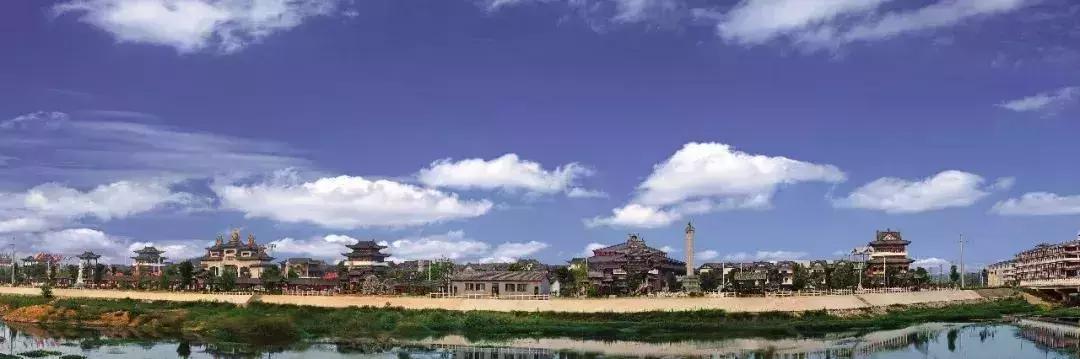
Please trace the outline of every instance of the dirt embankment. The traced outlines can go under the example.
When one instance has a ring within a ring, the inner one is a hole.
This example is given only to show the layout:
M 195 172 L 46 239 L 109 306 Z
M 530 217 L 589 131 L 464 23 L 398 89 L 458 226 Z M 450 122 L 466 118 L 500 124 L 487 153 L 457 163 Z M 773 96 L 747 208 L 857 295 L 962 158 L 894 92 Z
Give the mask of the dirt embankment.
M 97 327 L 112 327 L 117 328 L 122 327 L 133 328 L 146 326 L 153 327 L 158 327 L 182 322 L 185 314 L 182 310 L 163 311 L 145 315 L 135 315 L 128 311 L 112 311 L 98 314 L 82 313 L 72 308 L 61 308 L 48 304 L 42 304 L 11 309 L 6 307 L 0 307 L 0 312 L 4 321 L 9 322 L 46 324 L 51 323 L 77 323 L 84 326 Z

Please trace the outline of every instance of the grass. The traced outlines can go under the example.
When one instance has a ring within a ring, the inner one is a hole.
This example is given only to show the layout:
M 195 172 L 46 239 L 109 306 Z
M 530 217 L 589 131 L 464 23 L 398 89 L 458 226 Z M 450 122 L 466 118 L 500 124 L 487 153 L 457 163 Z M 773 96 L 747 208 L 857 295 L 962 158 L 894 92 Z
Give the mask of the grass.
M 281 345 L 307 339 L 347 340 L 359 337 L 400 337 L 413 338 L 451 334 L 461 334 L 474 339 L 502 339 L 528 337 L 567 337 L 589 339 L 651 341 L 698 339 L 702 340 L 752 336 L 764 337 L 816 336 L 836 332 L 864 332 L 886 329 L 894 329 L 925 322 L 962 322 L 1000 319 L 1004 315 L 1037 313 L 1041 310 L 1020 299 L 1006 299 L 980 303 L 951 305 L 939 308 L 890 308 L 883 314 L 866 314 L 842 317 L 831 315 L 823 311 L 797 314 L 775 312 L 761 313 L 729 313 L 718 310 L 674 312 L 604 313 L 515 312 L 415 310 L 387 307 L 353 307 L 340 309 L 254 303 L 244 307 L 222 303 L 196 302 L 150 302 L 129 300 L 79 299 L 57 299 L 50 302 L 55 308 L 75 310 L 77 320 L 91 320 L 105 313 L 126 311 L 146 326 L 156 331 L 177 336 L 194 335 L 212 342 L 264 345 Z M 37 297 L 0 296 L 0 303 L 14 307 L 48 303 Z M 161 313 L 182 312 L 182 316 L 169 317 Z
M 18 354 L 23 357 L 34 358 L 39 358 L 53 356 L 58 356 L 63 353 L 57 351 L 43 350 L 32 350 L 34 351 L 29 351 Z

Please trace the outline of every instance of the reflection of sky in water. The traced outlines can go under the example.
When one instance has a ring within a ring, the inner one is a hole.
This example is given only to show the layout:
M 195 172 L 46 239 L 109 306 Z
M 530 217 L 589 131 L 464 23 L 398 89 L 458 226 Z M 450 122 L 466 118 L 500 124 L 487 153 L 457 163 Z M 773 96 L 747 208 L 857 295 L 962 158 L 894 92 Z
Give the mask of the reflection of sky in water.
M 471 342 L 459 335 L 408 343 L 362 343 L 346 347 L 332 344 L 319 344 L 273 353 L 252 353 L 192 344 L 186 346 L 191 358 L 424 358 L 513 359 L 617 357 L 802 358 L 878 358 L 882 359 L 947 358 L 1073 358 L 1080 343 L 1080 329 L 1050 324 L 1023 322 L 1020 326 L 1006 325 L 972 325 L 926 324 L 898 330 L 876 332 L 858 337 L 818 339 L 734 339 L 711 342 L 646 343 L 628 342 L 583 341 L 567 339 L 524 339 L 499 342 Z M 90 345 L 93 341 L 74 339 L 49 339 L 46 331 L 39 328 L 23 327 L 14 340 L 5 340 L 0 352 L 14 354 L 40 349 L 54 350 L 67 354 L 78 354 L 93 358 L 176 358 L 183 350 L 180 342 L 170 341 Z M 9 328 L 0 326 L 5 339 L 11 336 Z

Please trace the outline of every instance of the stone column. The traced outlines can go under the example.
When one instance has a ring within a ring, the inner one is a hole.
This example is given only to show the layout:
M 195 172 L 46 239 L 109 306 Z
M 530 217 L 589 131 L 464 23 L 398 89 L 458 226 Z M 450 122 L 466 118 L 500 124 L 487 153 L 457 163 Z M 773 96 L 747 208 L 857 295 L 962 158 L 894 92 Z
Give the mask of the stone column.
M 695 276 L 694 257 L 694 243 L 695 229 L 689 221 L 685 229 L 685 240 L 686 262 L 686 276 Z

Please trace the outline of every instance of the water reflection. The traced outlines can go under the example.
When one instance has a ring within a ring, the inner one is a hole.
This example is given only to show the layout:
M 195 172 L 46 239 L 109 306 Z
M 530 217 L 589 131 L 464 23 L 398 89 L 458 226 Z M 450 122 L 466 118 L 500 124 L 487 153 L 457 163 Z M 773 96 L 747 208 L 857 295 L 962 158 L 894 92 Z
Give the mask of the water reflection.
M 461 336 L 450 336 L 408 341 L 360 339 L 346 343 L 311 343 L 271 350 L 253 350 L 249 347 L 213 345 L 187 340 L 170 340 L 129 332 L 102 332 L 73 328 L 61 329 L 22 325 L 0 325 L 4 353 L 15 355 L 35 350 L 49 350 L 89 357 L 128 358 L 374 358 L 553 359 L 600 358 L 790 358 L 891 358 L 900 359 L 925 358 L 1075 358 L 1080 348 L 1080 329 L 1066 325 L 1027 320 L 1022 320 L 1012 324 L 954 324 L 932 323 L 856 336 L 837 335 L 823 338 L 759 339 L 752 338 L 711 341 L 688 341 L 660 343 L 579 340 L 563 338 L 523 339 L 495 341 L 473 341 Z

